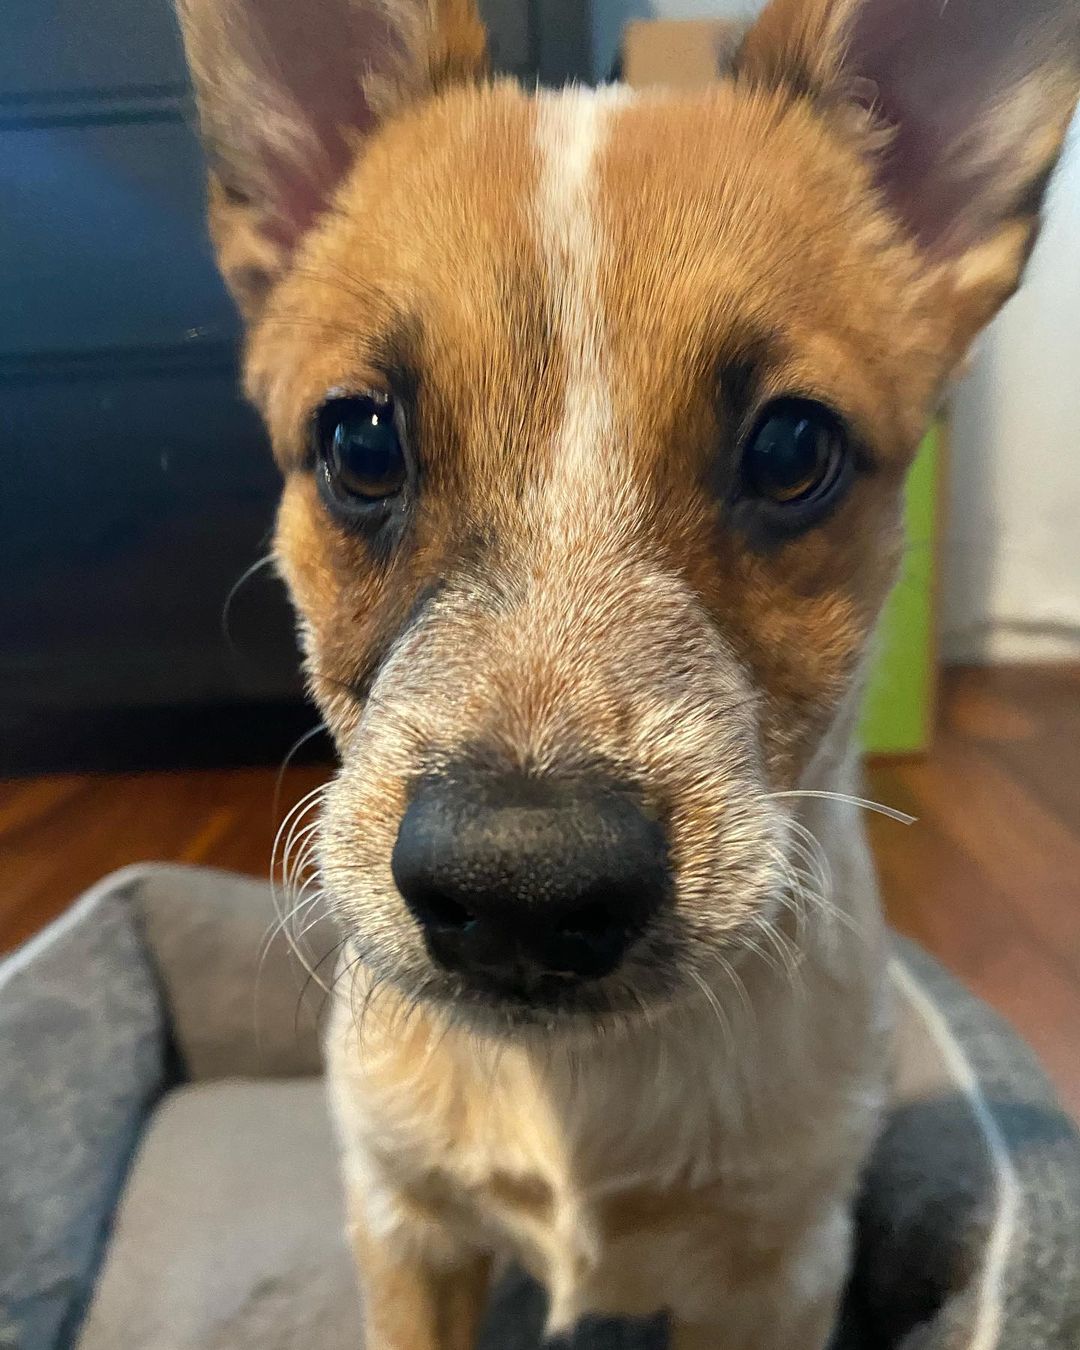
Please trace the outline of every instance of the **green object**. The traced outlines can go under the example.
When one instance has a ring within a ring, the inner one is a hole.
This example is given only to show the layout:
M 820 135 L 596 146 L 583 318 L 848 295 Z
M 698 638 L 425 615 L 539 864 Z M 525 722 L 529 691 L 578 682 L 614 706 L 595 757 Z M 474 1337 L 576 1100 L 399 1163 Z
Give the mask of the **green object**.
M 936 677 L 935 621 L 936 545 L 942 429 L 937 423 L 928 434 L 910 471 L 906 491 L 906 521 L 907 545 L 901 576 L 883 614 L 878 637 L 879 648 L 863 711 L 861 738 L 867 754 L 905 754 L 927 749 L 931 735 Z

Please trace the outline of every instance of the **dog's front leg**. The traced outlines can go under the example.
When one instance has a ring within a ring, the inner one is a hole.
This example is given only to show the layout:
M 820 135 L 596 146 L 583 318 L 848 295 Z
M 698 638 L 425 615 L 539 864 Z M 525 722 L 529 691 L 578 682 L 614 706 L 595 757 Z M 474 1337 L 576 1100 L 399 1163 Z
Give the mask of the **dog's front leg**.
M 364 1350 L 475 1350 L 488 1289 L 490 1263 L 485 1255 L 463 1251 L 457 1258 L 444 1249 L 435 1254 L 430 1245 L 430 1229 L 417 1233 L 415 1242 L 407 1231 L 397 1231 L 390 1239 L 374 1235 L 355 1207 L 351 1230 L 363 1298 Z
M 762 1305 L 760 1318 L 756 1319 L 759 1331 L 748 1336 L 733 1331 L 730 1321 L 722 1320 L 704 1324 L 675 1323 L 672 1328 L 670 1350 L 824 1350 L 829 1345 L 838 1316 L 838 1298 L 830 1298 L 800 1310 L 792 1316 L 792 1309 L 779 1316 L 766 1305 Z
M 827 1350 L 838 1321 L 842 1296 L 849 1272 L 851 1245 L 851 1223 L 846 1213 L 836 1212 L 770 1261 L 761 1262 L 755 1274 L 737 1288 L 724 1290 L 721 1303 L 712 1315 L 687 1321 L 674 1317 L 670 1350 Z

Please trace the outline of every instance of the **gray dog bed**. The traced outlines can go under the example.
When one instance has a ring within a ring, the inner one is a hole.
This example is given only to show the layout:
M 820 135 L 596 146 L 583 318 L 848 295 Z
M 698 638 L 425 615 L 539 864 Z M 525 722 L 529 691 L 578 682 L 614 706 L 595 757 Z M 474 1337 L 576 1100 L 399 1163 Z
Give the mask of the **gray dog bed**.
M 282 952 L 273 953 L 256 987 L 257 953 L 273 912 L 262 884 L 202 869 L 149 866 L 109 877 L 0 969 L 0 1346 L 14 1350 L 359 1350 L 359 1300 L 342 1233 L 341 1203 L 312 1017 L 297 1015 L 297 981 Z M 1080 1350 L 1080 1142 L 1027 1050 L 1003 1024 L 918 951 L 904 945 L 893 966 L 899 1005 L 897 1093 L 885 1132 L 869 1169 L 859 1210 L 860 1243 L 841 1340 L 843 1350 Z M 495 1295 L 483 1350 L 536 1350 L 543 1317 L 543 1295 L 522 1278 L 510 1277 Z M 660 1350 L 663 1327 L 584 1326 L 571 1343 L 575 1350 Z

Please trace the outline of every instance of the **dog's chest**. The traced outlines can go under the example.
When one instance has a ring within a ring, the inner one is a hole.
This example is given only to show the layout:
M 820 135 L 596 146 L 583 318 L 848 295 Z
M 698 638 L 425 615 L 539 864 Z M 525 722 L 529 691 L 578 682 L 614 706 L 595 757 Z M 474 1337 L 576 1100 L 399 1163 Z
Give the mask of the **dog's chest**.
M 446 1156 L 446 1172 L 479 1229 L 495 1237 L 497 1247 L 508 1249 L 545 1285 L 551 1301 L 551 1330 L 570 1326 L 582 1313 L 616 1306 L 622 1311 L 651 1312 L 663 1302 L 663 1291 L 640 1284 L 646 1275 L 628 1249 L 641 1243 L 647 1229 L 657 1262 L 661 1260 L 660 1246 L 685 1239 L 676 1176 L 688 1167 L 687 1152 L 702 1169 L 709 1151 L 703 1125 L 700 1139 L 677 1142 L 667 1112 L 656 1102 L 640 1101 L 640 1112 L 628 1108 L 629 1097 L 606 1102 L 601 1091 L 571 1100 L 549 1095 L 542 1086 L 519 1081 L 496 1101 L 490 1099 L 468 1133 L 451 1144 Z M 637 1283 L 625 1281 L 618 1293 L 610 1287 L 614 1273 L 639 1267 Z
M 646 1315 L 674 1300 L 691 1304 L 699 1284 L 715 1285 L 718 1275 L 716 1233 L 738 1210 L 754 1208 L 748 1162 L 708 1073 L 693 1075 L 685 1064 L 669 1075 L 658 1072 L 657 1062 L 641 1052 L 564 1072 L 508 1048 L 488 1073 L 469 1058 L 460 1059 L 444 1051 L 408 1071 L 401 1051 L 383 1061 L 349 1056 L 332 1071 L 332 1088 L 347 1168 L 369 1217 L 390 1238 L 394 1229 L 428 1232 L 435 1243 L 446 1233 L 449 1248 L 477 1245 L 515 1256 L 549 1290 L 552 1330 L 571 1325 L 582 1313 L 609 1311 Z

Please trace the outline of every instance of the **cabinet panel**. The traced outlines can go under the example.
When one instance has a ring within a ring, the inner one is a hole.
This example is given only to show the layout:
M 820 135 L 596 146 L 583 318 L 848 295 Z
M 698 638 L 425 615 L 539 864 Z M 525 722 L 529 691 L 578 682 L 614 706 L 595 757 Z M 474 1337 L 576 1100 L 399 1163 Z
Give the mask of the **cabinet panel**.
M 0 132 L 0 282 L 0 353 L 78 351 L 186 344 L 201 339 L 231 337 L 236 327 L 234 312 L 215 271 L 203 221 L 203 170 L 200 152 L 190 128 L 176 120 L 115 125 L 49 126 L 36 129 Z
M 0 497 L 0 617 L 0 704 L 79 708 L 134 706 L 290 696 L 299 692 L 290 616 L 277 582 L 256 578 L 235 598 L 232 643 L 221 632 L 222 607 L 233 582 L 266 549 L 279 483 L 258 419 L 235 395 L 235 372 L 171 364 L 113 368 L 0 381 L 4 490 Z
M 0 45 L 0 94 L 4 103 L 25 99 L 37 105 L 80 94 L 176 90 L 186 84 L 186 71 L 176 21 L 168 0 L 4 0 L 4 41 Z M 524 73 L 531 65 L 529 0 L 480 0 L 480 8 L 490 33 L 497 64 L 501 69 Z
M 77 92 L 126 89 L 185 84 L 185 72 L 177 25 L 169 0 L 3 0 L 3 39 L 0 43 L 0 93 L 5 103 L 18 97 L 44 98 Z

